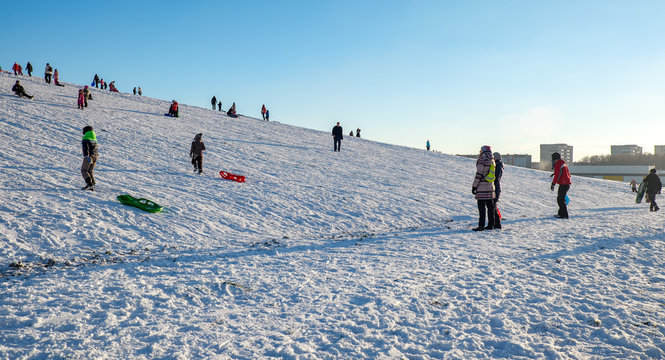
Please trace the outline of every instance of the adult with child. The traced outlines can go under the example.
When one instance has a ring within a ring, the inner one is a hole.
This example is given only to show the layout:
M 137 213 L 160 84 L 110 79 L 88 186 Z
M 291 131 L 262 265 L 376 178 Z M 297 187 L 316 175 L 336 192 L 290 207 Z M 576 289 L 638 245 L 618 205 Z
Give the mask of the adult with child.
M 566 201 L 565 202 L 566 194 L 570 190 L 571 178 L 569 170 L 565 162 L 559 153 L 556 152 L 552 154 L 553 179 L 551 185 L 551 190 L 554 191 L 555 185 L 559 185 L 557 197 L 557 203 L 559 208 L 556 218 L 567 219 L 569 218 Z
M 83 128 L 82 148 L 83 160 L 81 167 L 81 173 L 87 185 L 81 189 L 93 191 L 96 184 L 94 176 L 94 170 L 98 157 L 98 145 L 94 131 L 92 126 L 88 125 Z
M 34 96 L 28 95 L 25 91 L 25 90 L 22 85 L 21 85 L 19 80 L 18 79 L 12 88 L 12 90 L 13 92 L 20 97 L 26 97 L 30 99 L 34 98 L 32 97 Z
M 204 150 L 206 150 L 204 143 L 201 141 L 202 133 L 200 133 L 195 136 L 194 140 L 191 145 L 190 152 L 191 162 L 194 167 L 194 172 L 198 171 L 200 175 L 202 172 L 202 155 Z
M 657 173 L 656 168 L 652 168 L 647 176 L 643 180 L 646 184 L 646 193 L 647 199 L 650 204 L 650 211 L 654 212 L 660 210 L 656 203 L 656 194 L 660 194 L 662 187 L 662 183 Z
M 334 151 L 336 152 L 340 152 L 341 148 L 341 140 L 343 140 L 343 129 L 339 122 L 337 122 L 335 126 L 332 129 L 332 135 L 334 142 Z M 350 135 L 351 136 L 353 136 L 352 131 Z
M 495 179 L 495 164 L 493 155 L 490 146 L 486 145 L 481 147 L 479 155 L 476 164 L 476 172 L 472 186 L 472 193 L 477 201 L 479 213 L 478 227 L 472 229 L 475 231 L 493 230 L 495 222 L 495 211 L 494 207 L 495 191 L 494 181 Z M 487 217 L 487 226 L 485 226 L 485 220 Z

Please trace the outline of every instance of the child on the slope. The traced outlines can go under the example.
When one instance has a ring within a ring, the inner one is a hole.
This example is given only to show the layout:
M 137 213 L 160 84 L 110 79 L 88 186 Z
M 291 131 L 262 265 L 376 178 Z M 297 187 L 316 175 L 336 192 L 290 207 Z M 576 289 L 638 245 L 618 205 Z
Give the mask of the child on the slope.
M 206 149 L 204 143 L 201 141 L 202 133 L 200 133 L 195 136 L 194 140 L 191 145 L 190 152 L 190 157 L 192 158 L 191 162 L 194 167 L 194 172 L 198 171 L 200 175 L 202 172 L 202 152 Z

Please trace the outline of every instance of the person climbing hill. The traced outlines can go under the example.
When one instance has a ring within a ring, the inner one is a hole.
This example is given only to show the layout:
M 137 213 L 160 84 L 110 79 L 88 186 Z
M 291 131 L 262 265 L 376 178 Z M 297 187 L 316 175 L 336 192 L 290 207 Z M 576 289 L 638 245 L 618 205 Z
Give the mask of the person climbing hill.
M 87 185 L 81 189 L 93 191 L 96 184 L 94 176 L 94 170 L 98 157 L 98 146 L 95 134 L 92 127 L 88 125 L 83 128 L 82 148 L 83 156 L 83 161 L 81 167 L 81 173 Z

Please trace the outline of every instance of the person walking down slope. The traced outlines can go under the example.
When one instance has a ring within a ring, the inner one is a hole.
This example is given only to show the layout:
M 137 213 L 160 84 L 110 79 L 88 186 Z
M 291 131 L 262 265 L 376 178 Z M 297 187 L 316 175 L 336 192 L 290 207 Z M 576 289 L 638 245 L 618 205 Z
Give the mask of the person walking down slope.
M 490 230 L 494 229 L 495 219 L 495 211 L 494 207 L 495 189 L 494 184 L 495 176 L 494 172 L 495 164 L 492 152 L 490 146 L 486 145 L 481 147 L 480 153 L 476 163 L 476 172 L 472 186 L 472 191 L 478 204 L 479 218 L 478 227 L 472 229 L 476 231 Z M 485 222 L 486 216 L 488 221 L 485 227 Z
M 26 66 L 26 70 L 29 76 L 31 77 L 31 74 L 33 70 L 33 67 L 29 61 Z
M 264 104 L 262 106 L 261 112 L 264 122 L 266 119 L 266 115 L 265 117 L 266 112 L 266 108 Z
M 565 162 L 561 157 L 560 154 L 556 152 L 552 154 L 553 168 L 553 179 L 551 185 L 551 190 L 554 191 L 555 185 L 558 184 L 559 186 L 557 197 L 557 203 L 559 207 L 559 211 L 555 217 L 568 220 L 569 216 L 565 199 L 567 193 L 570 188 L 571 182 L 570 172 Z
M 51 64 L 47 63 L 45 69 L 45 81 L 48 85 L 49 84 L 51 83 L 51 79 L 53 72 L 53 68 L 49 65 Z
M 217 100 L 215 96 L 213 96 L 211 100 L 212 110 L 214 111 L 216 107 L 217 103 Z
M 645 177 L 643 181 L 646 182 L 646 191 L 647 197 L 650 203 L 650 211 L 658 211 L 659 209 L 656 203 L 656 194 L 660 194 L 662 187 L 662 182 L 657 174 L 657 170 L 655 168 L 651 169 L 649 174 Z
M 12 88 L 12 90 L 17 96 L 22 97 L 26 97 L 32 100 L 33 96 L 29 95 L 25 92 L 25 90 L 22 85 L 21 85 L 19 80 L 18 79 Z
M 81 172 L 86 184 L 82 189 L 86 190 L 94 191 L 94 187 L 96 184 L 94 176 L 94 170 L 98 157 L 98 146 L 95 134 L 92 127 L 88 125 L 83 128 L 82 148 L 83 156 L 83 161 L 81 167 Z
M 334 151 L 339 152 L 341 149 L 341 140 L 343 140 L 343 129 L 340 125 L 340 122 L 337 122 L 335 126 L 332 129 L 332 134 L 334 141 Z M 351 131 L 351 136 L 353 136 L 352 133 Z
M 428 140 L 427 139 L 426 146 L 427 151 L 430 151 L 430 141 Z
M 501 218 L 499 213 L 498 204 L 500 197 L 501 191 L 501 180 L 504 168 L 504 165 L 501 160 L 501 154 L 498 152 L 494 152 L 493 154 L 495 162 L 495 178 L 494 183 L 495 189 L 494 210 L 494 229 L 501 229 Z
M 198 171 L 200 175 L 202 172 L 202 154 L 204 150 L 206 150 L 204 143 L 201 141 L 202 133 L 200 133 L 195 136 L 194 140 L 191 145 L 190 152 L 190 157 L 192 158 L 191 162 L 194 167 L 194 172 Z
M 638 191 L 637 189 L 638 185 L 634 178 L 632 178 L 630 183 L 631 187 L 633 193 L 637 193 Z

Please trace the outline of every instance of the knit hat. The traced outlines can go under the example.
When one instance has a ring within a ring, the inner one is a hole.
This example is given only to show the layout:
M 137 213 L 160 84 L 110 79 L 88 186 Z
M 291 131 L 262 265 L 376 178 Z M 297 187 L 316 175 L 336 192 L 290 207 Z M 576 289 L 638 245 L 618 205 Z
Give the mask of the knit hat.
M 491 152 L 491 147 L 489 145 L 485 145 L 481 147 L 481 152 Z
M 556 160 L 561 159 L 561 155 L 557 152 L 556 152 L 552 154 L 552 160 Z
M 494 158 L 496 161 L 500 161 L 501 159 L 501 154 L 498 152 L 494 152 L 493 154 Z

